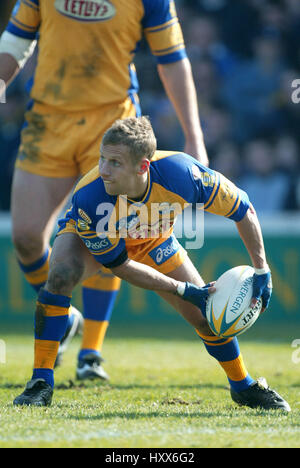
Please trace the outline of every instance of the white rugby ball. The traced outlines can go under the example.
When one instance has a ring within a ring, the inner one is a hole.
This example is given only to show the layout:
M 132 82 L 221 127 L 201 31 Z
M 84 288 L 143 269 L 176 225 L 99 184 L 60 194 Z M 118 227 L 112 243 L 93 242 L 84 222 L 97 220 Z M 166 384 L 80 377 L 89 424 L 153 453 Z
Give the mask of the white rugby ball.
M 207 300 L 206 309 L 206 314 L 209 325 L 213 333 L 218 336 L 226 338 L 233 337 L 241 334 L 248 330 L 255 322 L 258 318 L 260 314 L 262 306 L 262 302 L 261 298 L 253 309 L 250 307 L 253 291 L 253 276 L 255 272 L 251 266 L 239 266 L 226 271 L 215 283 L 216 292 L 210 295 Z

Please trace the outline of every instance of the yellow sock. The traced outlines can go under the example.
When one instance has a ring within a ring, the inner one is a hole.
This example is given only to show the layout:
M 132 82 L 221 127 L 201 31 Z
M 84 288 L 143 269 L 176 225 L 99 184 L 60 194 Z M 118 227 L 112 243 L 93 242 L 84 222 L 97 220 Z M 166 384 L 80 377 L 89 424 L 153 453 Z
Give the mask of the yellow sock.
M 109 323 L 108 321 L 98 321 L 87 319 L 85 319 L 84 324 L 82 344 L 82 349 L 88 350 L 93 350 L 97 352 L 101 353 L 104 340 L 105 336 Z

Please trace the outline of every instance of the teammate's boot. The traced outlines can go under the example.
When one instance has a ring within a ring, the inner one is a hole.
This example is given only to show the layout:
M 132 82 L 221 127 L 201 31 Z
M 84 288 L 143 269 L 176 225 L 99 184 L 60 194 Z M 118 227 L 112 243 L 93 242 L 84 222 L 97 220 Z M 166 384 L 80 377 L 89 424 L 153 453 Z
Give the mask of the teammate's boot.
M 258 408 L 268 410 L 273 409 L 278 410 L 282 410 L 289 413 L 291 409 L 288 403 L 275 391 L 269 388 L 265 378 L 260 378 L 255 382 L 247 389 L 241 392 L 236 392 L 231 389 L 231 396 L 234 402 L 242 406 L 247 406 L 251 408 Z
M 52 401 L 53 391 L 52 387 L 46 383 L 44 379 L 39 378 L 30 381 L 27 383 L 25 389 L 23 393 L 17 397 L 15 399 L 13 403 L 16 406 L 36 406 L 40 407 L 45 406 L 50 406 Z
M 78 363 L 76 373 L 76 378 L 81 381 L 86 380 L 93 380 L 98 379 L 108 381 L 109 377 L 105 371 L 102 366 L 103 358 L 92 353 L 87 355 L 83 358 L 78 360 Z
M 74 318 L 72 325 L 67 329 L 65 334 L 60 343 L 60 344 L 54 367 L 55 368 L 61 365 L 62 361 L 62 357 L 67 348 L 74 336 L 75 336 L 82 333 L 84 320 L 82 315 L 80 311 L 79 311 L 74 307 L 72 305 L 72 314 Z

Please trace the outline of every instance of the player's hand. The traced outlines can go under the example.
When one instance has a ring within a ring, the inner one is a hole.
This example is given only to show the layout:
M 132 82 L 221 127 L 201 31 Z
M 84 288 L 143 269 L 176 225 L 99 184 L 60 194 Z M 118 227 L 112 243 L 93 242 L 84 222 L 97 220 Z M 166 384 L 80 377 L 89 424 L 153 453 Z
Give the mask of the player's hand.
M 216 289 L 214 286 L 215 282 L 210 283 L 201 288 L 191 283 L 187 282 L 182 284 L 185 285 L 184 290 L 177 290 L 177 293 L 185 300 L 191 303 L 199 308 L 204 316 L 206 318 L 206 303 L 208 296 L 216 291 Z
M 255 273 L 253 277 L 253 296 L 251 304 L 251 307 L 254 307 L 258 301 L 261 296 L 262 299 L 262 308 L 261 313 L 263 313 L 267 308 L 269 304 L 271 298 L 272 292 L 272 278 L 270 270 L 269 272 L 261 274 Z

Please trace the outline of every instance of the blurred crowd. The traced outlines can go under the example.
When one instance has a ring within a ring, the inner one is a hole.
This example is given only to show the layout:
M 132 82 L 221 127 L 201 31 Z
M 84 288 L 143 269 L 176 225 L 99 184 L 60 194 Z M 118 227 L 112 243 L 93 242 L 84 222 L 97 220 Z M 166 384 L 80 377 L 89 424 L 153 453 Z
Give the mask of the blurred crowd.
M 191 61 L 198 94 L 200 115 L 211 167 L 221 172 L 246 191 L 259 212 L 274 213 L 285 210 L 294 211 L 300 209 L 300 104 L 292 102 L 293 81 L 300 78 L 300 0 L 176 0 L 178 14 L 183 30 L 188 54 Z M 147 43 L 143 42 L 140 50 L 136 57 L 136 65 L 141 88 L 140 95 L 143 113 L 150 116 L 157 135 L 160 149 L 183 150 L 184 140 L 177 118 L 164 92 L 156 71 L 156 62 L 149 54 Z M 35 61 L 31 61 L 13 85 L 8 89 L 6 105 L 0 105 L 0 210 L 9 210 L 11 176 L 19 142 L 19 135 L 27 99 L 24 86 L 33 71 Z M 0 3 L 0 30 L 5 27 L 8 12 L 1 11 L 6 4 L 13 3 L 8 0 Z

